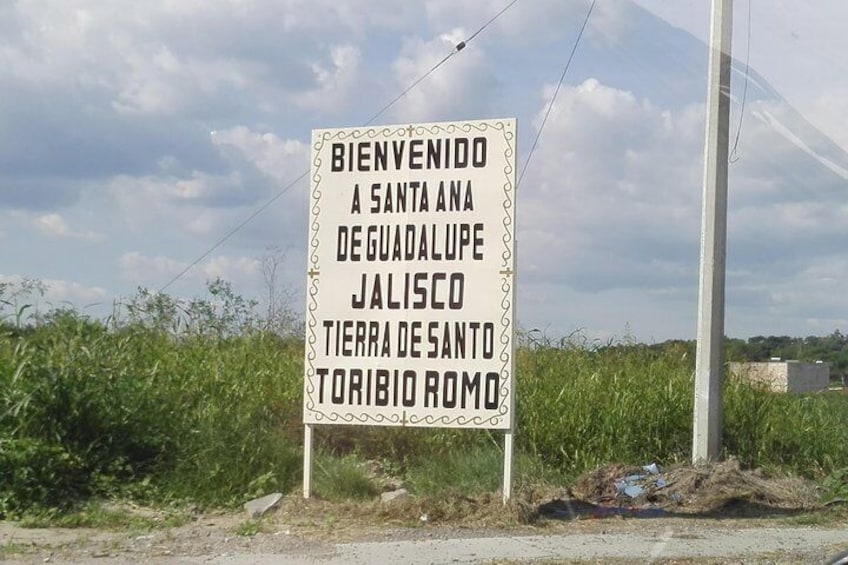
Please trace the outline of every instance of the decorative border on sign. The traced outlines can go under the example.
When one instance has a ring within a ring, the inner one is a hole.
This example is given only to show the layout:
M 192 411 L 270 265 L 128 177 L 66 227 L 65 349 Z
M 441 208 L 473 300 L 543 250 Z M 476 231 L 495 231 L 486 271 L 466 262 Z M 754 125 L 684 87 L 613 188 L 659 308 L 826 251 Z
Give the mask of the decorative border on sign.
M 516 135 L 514 120 L 497 120 L 459 123 L 392 126 L 330 131 L 322 131 L 313 141 L 314 152 L 311 199 L 308 267 L 309 279 L 307 290 L 307 328 L 304 391 L 305 405 L 304 423 L 323 424 L 397 425 L 427 427 L 469 427 L 495 429 L 507 429 L 511 427 L 510 403 L 513 381 L 513 363 L 510 337 L 514 318 L 514 211 L 515 203 L 514 164 Z M 320 260 L 318 252 L 320 244 L 320 226 L 322 166 L 321 150 L 331 141 L 402 137 L 427 134 L 449 134 L 484 132 L 491 129 L 502 133 L 505 144 L 503 171 L 505 178 L 502 188 L 503 228 L 501 262 L 501 329 L 499 341 L 502 346 L 499 357 L 502 362 L 499 387 L 500 402 L 497 413 L 489 417 L 459 415 L 438 417 L 433 415 L 417 416 L 399 412 L 368 414 L 339 411 L 325 412 L 317 408 L 314 383 L 316 372 L 314 362 L 317 357 L 315 346 L 317 341 L 316 328 L 318 324 L 315 313 L 318 307 Z
M 510 411 L 509 401 L 513 379 L 513 357 L 514 352 L 511 346 L 512 325 L 514 318 L 514 299 L 515 263 L 514 248 L 515 244 L 514 229 L 514 214 L 516 187 L 512 181 L 515 171 L 512 164 L 515 156 L 515 130 L 507 130 L 502 122 L 498 122 L 504 127 L 503 131 L 506 143 L 504 158 L 505 162 L 504 170 L 505 180 L 503 187 L 504 198 L 502 204 L 504 211 L 503 220 L 504 232 L 502 239 L 504 250 L 501 255 L 502 260 L 501 279 L 502 298 L 501 305 L 502 310 L 501 323 L 502 329 L 500 337 L 502 348 L 500 355 L 500 359 L 503 363 L 501 371 L 501 403 L 499 410 L 502 415 L 506 415 Z

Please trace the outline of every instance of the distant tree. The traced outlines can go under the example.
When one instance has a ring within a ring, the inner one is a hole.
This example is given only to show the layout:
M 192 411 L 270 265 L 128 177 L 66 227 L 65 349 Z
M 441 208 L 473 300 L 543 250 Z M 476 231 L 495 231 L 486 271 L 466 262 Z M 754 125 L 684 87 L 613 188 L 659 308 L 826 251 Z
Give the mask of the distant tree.
M 292 302 L 294 295 L 294 291 L 283 287 L 279 280 L 280 270 L 285 262 L 285 253 L 278 246 L 269 246 L 266 250 L 261 259 L 265 298 L 266 302 L 263 329 L 277 334 L 284 337 L 295 334 L 299 336 L 299 326 L 300 322 L 292 307 Z

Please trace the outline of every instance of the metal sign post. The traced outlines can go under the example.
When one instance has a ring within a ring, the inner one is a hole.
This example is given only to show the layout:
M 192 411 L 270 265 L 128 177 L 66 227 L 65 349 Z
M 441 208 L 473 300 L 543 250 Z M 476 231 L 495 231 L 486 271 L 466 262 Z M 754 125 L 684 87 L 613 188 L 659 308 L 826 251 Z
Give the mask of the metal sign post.
M 303 496 L 307 499 L 311 497 L 312 485 L 312 470 L 313 448 L 313 426 L 310 424 L 304 424 L 304 449 L 303 478 Z

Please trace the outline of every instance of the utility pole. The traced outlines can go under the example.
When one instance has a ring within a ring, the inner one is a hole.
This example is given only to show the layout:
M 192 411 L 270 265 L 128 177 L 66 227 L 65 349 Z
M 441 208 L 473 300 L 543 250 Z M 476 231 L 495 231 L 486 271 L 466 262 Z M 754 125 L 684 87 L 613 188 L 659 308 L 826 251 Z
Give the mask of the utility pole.
M 722 396 L 725 295 L 725 275 L 727 228 L 728 147 L 729 139 L 730 88 L 733 0 L 712 0 L 706 130 L 699 288 L 693 439 L 692 463 L 713 461 L 719 458 L 721 449 Z

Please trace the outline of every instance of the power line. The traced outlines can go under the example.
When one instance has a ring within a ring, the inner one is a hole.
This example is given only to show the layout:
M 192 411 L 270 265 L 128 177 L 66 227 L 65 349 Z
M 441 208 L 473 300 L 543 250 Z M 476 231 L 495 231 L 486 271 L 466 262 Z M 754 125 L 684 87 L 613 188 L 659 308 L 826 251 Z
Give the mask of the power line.
M 308 169 L 278 192 L 229 232 L 220 239 L 212 246 L 171 279 L 157 291 L 161 293 L 186 274 L 210 254 L 234 235 L 292 188 L 299 182 L 309 174 Z
M 467 44 L 483 31 L 492 23 L 496 20 L 514 5 L 519 0 L 513 0 L 503 8 L 485 23 L 464 42 Z
M 748 0 L 747 40 L 745 74 L 745 79 L 741 103 L 739 122 L 729 160 L 732 163 L 736 163 L 740 158 L 737 152 L 741 134 L 743 118 L 745 113 L 749 83 L 750 67 L 750 58 L 752 31 L 752 0 Z
M 273 203 L 285 194 L 310 173 L 306 170 L 294 180 L 278 192 L 197 258 L 160 288 L 158 292 L 163 292 L 180 279 L 204 259 L 259 215 Z M 451 52 L 444 57 L 370 118 L 364 125 L 369 125 L 456 54 L 463 50 L 469 43 L 514 5 L 519 1 L 512 0 L 508 4 L 487 21 L 471 35 L 467 39 L 456 44 Z
M 519 0 L 513 0 L 503 8 L 485 23 L 481 27 L 465 40 L 456 44 L 453 50 L 437 63 L 429 70 L 393 99 L 368 120 L 364 125 L 369 125 L 409 92 L 456 54 L 463 50 L 469 43 L 509 9 Z
M 543 130 L 549 117 L 568 70 L 569 69 L 582 38 L 596 3 L 596 0 L 592 0 L 583 23 L 570 54 L 548 106 L 525 163 L 515 187 L 520 187 L 533 155 L 537 146 Z
M 368 120 L 364 125 L 369 125 L 379 117 L 404 96 L 450 59 L 454 55 L 461 51 L 465 46 L 465 42 L 460 42 L 452 51 L 432 67 L 402 92 L 388 103 Z

